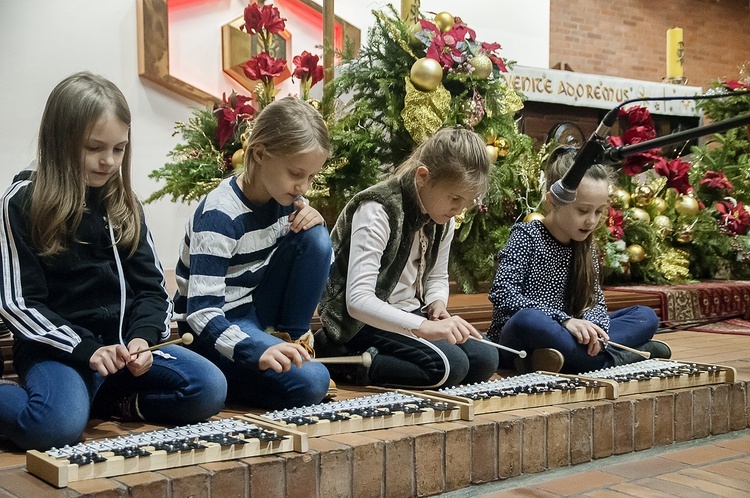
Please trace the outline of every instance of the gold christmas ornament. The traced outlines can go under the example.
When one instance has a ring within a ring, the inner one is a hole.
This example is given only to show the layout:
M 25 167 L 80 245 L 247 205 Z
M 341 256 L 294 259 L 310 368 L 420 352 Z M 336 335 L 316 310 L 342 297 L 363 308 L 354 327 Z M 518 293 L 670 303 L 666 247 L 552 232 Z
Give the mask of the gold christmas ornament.
M 320 101 L 316 99 L 308 99 L 306 102 L 312 106 L 315 109 L 320 112 L 321 110 L 322 105 Z
M 473 128 L 478 125 L 481 121 L 484 115 L 484 110 L 480 102 L 473 100 L 467 100 L 464 105 L 464 120 L 467 125 Z
M 443 71 L 438 61 L 430 58 L 419 58 L 412 66 L 410 72 L 410 80 L 417 89 L 423 91 L 432 91 L 438 88 L 441 83 L 443 75 Z
M 505 137 L 500 137 L 495 141 L 495 145 L 498 149 L 498 156 L 502 158 L 506 157 L 510 151 L 511 147 L 510 143 Z
M 652 224 L 655 227 L 657 232 L 663 236 L 668 234 L 672 229 L 672 223 L 669 217 L 662 215 L 658 215 L 654 217 Z
M 692 242 L 693 238 L 692 227 L 685 225 L 679 228 L 676 232 L 674 239 L 677 242 L 681 244 L 688 244 Z
M 675 201 L 674 207 L 677 212 L 682 215 L 694 215 L 698 214 L 699 210 L 699 206 L 698 202 L 694 197 L 686 195 L 680 195 Z
M 633 244 L 629 246 L 628 245 L 627 250 L 629 254 L 629 261 L 632 263 L 639 263 L 643 261 L 646 256 L 644 248 L 638 244 Z
M 630 216 L 634 219 L 639 221 L 650 222 L 650 216 L 647 211 L 637 207 L 633 207 L 635 208 L 630 208 L 628 212 Z
M 613 192 L 612 197 L 612 202 L 614 206 L 622 209 L 626 209 L 630 206 L 630 202 L 631 196 L 626 190 L 618 188 Z
M 667 207 L 667 203 L 663 198 L 659 197 L 654 197 L 651 202 L 651 206 L 657 214 L 662 214 L 666 211 Z
M 485 131 L 485 135 L 486 143 L 493 146 L 497 138 L 497 133 L 495 129 L 491 127 Z
M 442 33 L 446 32 L 453 28 L 455 21 L 454 16 L 447 12 L 444 11 L 437 14 L 434 19 L 435 24 Z
M 531 212 L 525 216 L 523 220 L 524 222 L 528 222 L 536 220 L 540 220 L 540 221 L 544 219 L 544 215 L 538 212 Z
M 232 165 L 236 168 L 242 166 L 244 163 L 244 149 L 239 149 L 233 153 L 231 160 Z
M 449 91 L 440 85 L 434 91 L 428 92 L 417 90 L 409 78 L 405 77 L 406 96 L 404 98 L 404 107 L 401 113 L 404 126 L 416 143 L 421 143 L 438 130 L 444 123 L 449 113 L 451 96 Z
M 479 79 L 487 79 L 492 73 L 492 62 L 487 55 L 483 54 L 478 54 L 468 61 L 469 63 L 474 69 L 473 75 Z
M 643 185 L 636 188 L 633 195 L 633 199 L 636 205 L 640 207 L 645 207 L 651 204 L 654 197 L 654 193 L 652 189 L 645 185 Z
M 493 163 L 497 160 L 498 156 L 498 148 L 493 145 L 486 145 L 486 149 L 491 163 Z

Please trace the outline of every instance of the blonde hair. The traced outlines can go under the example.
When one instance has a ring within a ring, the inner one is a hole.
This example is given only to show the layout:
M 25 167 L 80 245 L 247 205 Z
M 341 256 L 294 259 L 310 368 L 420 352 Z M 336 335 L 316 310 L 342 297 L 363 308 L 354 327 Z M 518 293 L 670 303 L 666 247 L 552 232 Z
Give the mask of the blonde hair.
M 279 157 L 286 157 L 307 152 L 320 151 L 330 155 L 330 145 L 327 127 L 320 113 L 314 107 L 298 98 L 289 96 L 275 101 L 265 107 L 254 120 L 244 157 L 244 167 L 248 174 L 252 174 L 252 169 L 256 164 L 252 153 L 254 148 L 262 146 L 269 155 Z
M 414 171 L 420 166 L 426 166 L 430 173 L 430 179 L 435 182 L 451 182 L 474 189 L 478 196 L 483 196 L 488 188 L 490 163 L 484 140 L 477 134 L 465 128 L 452 127 L 439 130 L 416 148 L 408 158 L 397 168 L 396 175 L 401 177 L 410 172 Z
M 597 304 L 596 286 L 599 276 L 596 269 L 592 255 L 593 231 L 584 241 L 571 241 L 572 254 L 565 297 L 565 311 L 571 316 L 580 318 L 583 313 Z M 554 183 L 561 179 L 573 164 L 577 149 L 561 147 L 551 153 L 545 173 L 546 188 L 547 192 Z M 608 186 L 614 182 L 614 172 L 610 167 L 599 164 L 593 164 L 586 172 L 583 178 L 599 181 L 606 181 Z
M 128 144 L 125 149 L 120 170 L 102 186 L 102 199 L 110 223 L 114 229 L 117 246 L 130 249 L 131 256 L 135 251 L 140 237 L 141 214 L 139 205 L 131 185 L 131 136 L 130 131 L 131 115 L 126 99 L 117 86 L 103 77 L 87 72 L 78 72 L 61 81 L 52 91 L 47 101 L 40 125 L 37 152 L 38 169 L 34 172 L 30 208 L 30 231 L 32 240 L 40 256 L 49 257 L 65 251 L 72 243 L 83 216 L 87 189 L 85 167 L 81 159 L 83 146 L 97 120 L 109 110 L 123 123 L 128 126 Z

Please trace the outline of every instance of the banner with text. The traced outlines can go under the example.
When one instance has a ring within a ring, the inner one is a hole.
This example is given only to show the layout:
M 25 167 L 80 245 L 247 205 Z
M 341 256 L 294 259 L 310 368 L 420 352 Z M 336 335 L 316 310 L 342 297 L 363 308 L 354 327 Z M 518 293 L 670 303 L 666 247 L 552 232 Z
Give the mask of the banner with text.
M 572 72 L 566 71 L 519 66 L 515 66 L 509 73 L 503 74 L 511 87 L 523 93 L 530 101 L 551 103 L 591 108 L 610 109 L 627 100 L 644 97 L 691 96 L 702 94 L 702 88 L 682 85 L 661 83 Z M 698 117 L 700 113 L 695 106 L 695 101 L 687 100 L 675 100 L 662 102 L 641 102 L 633 104 L 647 107 L 652 114 Z

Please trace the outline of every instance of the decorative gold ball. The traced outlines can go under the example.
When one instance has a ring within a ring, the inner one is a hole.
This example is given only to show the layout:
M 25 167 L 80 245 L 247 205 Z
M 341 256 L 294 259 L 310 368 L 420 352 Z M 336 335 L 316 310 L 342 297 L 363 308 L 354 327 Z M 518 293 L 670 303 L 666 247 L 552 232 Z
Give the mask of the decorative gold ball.
M 239 149 L 233 153 L 231 160 L 232 165 L 236 168 L 242 166 L 244 163 L 244 149 Z
M 698 202 L 694 197 L 686 195 L 680 195 L 675 201 L 674 207 L 677 212 L 682 215 L 696 215 L 699 211 L 699 206 Z
M 634 219 L 639 221 L 650 222 L 650 216 L 647 211 L 637 207 L 633 207 L 635 208 L 630 208 L 628 212 L 630 216 Z
M 438 61 L 430 58 L 419 58 L 412 66 L 410 72 L 410 78 L 415 87 L 422 91 L 432 91 L 438 88 L 441 83 L 443 75 L 443 71 Z
M 672 223 L 670 218 L 664 215 L 658 215 L 654 217 L 654 218 L 652 223 L 656 230 L 659 234 L 664 235 L 668 234 L 672 229 Z
M 675 241 L 682 244 L 689 244 L 693 239 L 693 235 L 691 227 L 687 225 L 682 225 L 677 231 L 674 238 Z
M 634 192 L 633 197 L 636 205 L 640 207 L 645 207 L 649 205 L 654 197 L 654 193 L 652 189 L 647 186 L 643 185 L 637 187 Z
M 486 149 L 491 163 L 493 163 L 497 160 L 499 151 L 498 148 L 493 145 L 486 145 Z
M 657 214 L 662 214 L 666 211 L 667 207 L 667 203 L 663 198 L 659 197 L 654 197 L 651 202 L 651 206 Z
M 639 263 L 643 261 L 646 256 L 644 248 L 638 244 L 633 244 L 629 246 L 628 245 L 627 250 L 629 254 L 629 261 L 632 263 Z
M 528 222 L 536 220 L 540 220 L 540 221 L 544 219 L 544 215 L 538 212 L 531 212 L 525 216 L 523 220 L 524 222 Z
M 320 101 L 316 99 L 308 99 L 306 102 L 312 106 L 312 107 L 318 111 L 320 111 L 322 106 L 322 105 Z
M 495 142 L 495 145 L 498 149 L 498 153 L 499 157 L 504 158 L 509 154 L 511 147 L 510 142 L 506 138 L 502 137 L 498 137 Z
M 454 27 L 455 21 L 454 16 L 447 12 L 444 11 L 437 14 L 434 19 L 435 23 L 438 28 L 443 33 L 448 31 Z
M 491 127 L 485 131 L 485 136 L 486 142 L 487 144 L 494 145 L 494 144 L 497 139 L 497 133 L 495 129 Z
M 487 79 L 492 73 L 492 62 L 488 56 L 484 54 L 478 54 L 471 59 L 470 59 L 469 63 L 474 69 L 473 75 L 479 79 Z
M 631 196 L 626 190 L 618 188 L 613 192 L 612 197 L 612 202 L 614 206 L 622 209 L 626 209 L 630 206 L 630 202 Z

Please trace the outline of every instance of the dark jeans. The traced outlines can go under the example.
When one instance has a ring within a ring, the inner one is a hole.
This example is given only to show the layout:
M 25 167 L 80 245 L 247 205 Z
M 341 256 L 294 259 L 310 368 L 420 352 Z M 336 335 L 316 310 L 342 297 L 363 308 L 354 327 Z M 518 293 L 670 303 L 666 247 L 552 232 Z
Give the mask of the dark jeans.
M 605 368 L 613 365 L 611 356 L 605 351 L 593 357 L 588 355 L 586 345 L 579 344 L 566 328 L 537 309 L 527 308 L 519 311 L 508 320 L 501 330 L 499 343 L 514 349 L 523 350 L 530 354 L 534 349 L 545 348 L 552 348 L 562 352 L 564 359 L 563 373 L 580 373 Z M 643 306 L 633 306 L 610 313 L 610 327 L 608 333 L 612 341 L 635 348 L 640 347 L 652 338 L 658 326 L 658 317 L 651 308 Z M 506 368 L 513 368 L 514 354 L 501 351 L 501 367 Z

